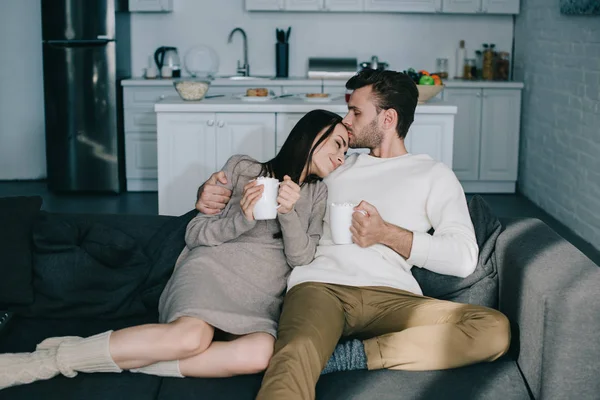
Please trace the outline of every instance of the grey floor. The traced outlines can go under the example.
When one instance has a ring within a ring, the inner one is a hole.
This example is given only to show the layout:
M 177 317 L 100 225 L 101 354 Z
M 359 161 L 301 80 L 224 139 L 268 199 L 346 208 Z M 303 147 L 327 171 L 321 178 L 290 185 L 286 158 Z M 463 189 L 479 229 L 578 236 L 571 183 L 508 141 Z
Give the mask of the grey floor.
M 129 192 L 118 195 L 106 194 L 58 194 L 48 191 L 45 181 L 0 181 L 0 197 L 40 195 L 43 199 L 42 209 L 51 212 L 74 213 L 140 214 L 145 215 L 156 215 L 158 211 L 158 201 L 156 192 Z M 598 265 L 600 265 L 600 251 L 572 231 L 522 195 L 518 194 L 484 194 L 482 196 L 498 216 L 505 217 L 529 217 L 538 218 L 545 222 L 560 235 L 571 242 Z M 192 199 L 190 209 L 194 208 Z

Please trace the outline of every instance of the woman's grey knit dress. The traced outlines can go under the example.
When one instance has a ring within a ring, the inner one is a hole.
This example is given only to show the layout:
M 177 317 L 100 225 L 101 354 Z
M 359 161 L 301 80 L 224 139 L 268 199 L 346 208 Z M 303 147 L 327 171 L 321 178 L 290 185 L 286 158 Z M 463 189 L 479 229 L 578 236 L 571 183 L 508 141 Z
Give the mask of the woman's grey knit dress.
M 237 335 L 259 332 L 266 332 L 276 337 L 277 326 L 288 277 L 292 267 L 312 262 L 321 235 L 328 190 L 323 182 L 307 184 L 301 188 L 301 195 L 293 210 L 286 214 L 281 214 L 274 220 L 248 221 L 243 215 L 240 205 L 244 186 L 259 174 L 261 166 L 248 156 L 239 156 L 230 157 L 224 168 L 227 178 L 227 187 L 233 190 L 231 201 L 217 217 L 200 214 L 189 222 L 186 232 L 186 246 L 178 258 L 174 271 L 160 298 L 159 307 L 159 318 L 162 323 L 171 322 L 182 316 L 196 317 L 223 331 Z M 280 232 L 284 238 L 274 238 L 273 235 Z

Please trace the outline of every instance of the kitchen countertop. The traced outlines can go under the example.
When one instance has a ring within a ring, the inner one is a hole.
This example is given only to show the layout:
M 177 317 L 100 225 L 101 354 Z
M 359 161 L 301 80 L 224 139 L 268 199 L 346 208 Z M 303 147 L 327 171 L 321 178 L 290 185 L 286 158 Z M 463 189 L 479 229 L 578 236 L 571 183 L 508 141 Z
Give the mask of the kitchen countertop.
M 265 78 L 261 78 L 249 80 L 240 80 L 221 78 L 217 78 L 211 82 L 211 86 L 240 86 L 244 87 L 285 86 L 308 86 L 312 85 L 343 86 L 345 85 L 346 80 L 331 80 L 311 79 L 299 77 L 294 77 L 290 78 L 279 78 L 273 79 Z M 471 81 L 455 80 L 454 79 L 444 81 L 446 88 L 488 88 L 511 89 L 521 89 L 525 86 L 522 82 L 508 81 Z M 126 79 L 121 82 L 122 86 L 173 86 L 173 79 L 155 79 L 133 78 L 131 79 Z
M 223 78 L 216 78 L 211 82 L 211 86 L 241 86 L 246 87 L 251 86 L 255 87 L 260 86 L 297 86 L 318 85 L 322 85 L 322 79 L 294 78 L 268 78 L 246 79 L 239 80 Z M 132 78 L 128 79 L 122 80 L 122 86 L 173 86 L 173 79 L 156 79 Z M 339 80 L 335 83 L 342 86 L 345 84 L 345 80 Z
M 342 96 L 335 97 L 329 102 L 309 102 L 297 97 L 290 97 L 258 102 L 251 102 L 243 101 L 236 97 L 230 96 L 224 97 L 204 99 L 200 101 L 185 101 L 177 97 L 168 97 L 161 101 L 155 104 L 155 112 L 262 112 L 269 113 L 274 112 L 305 113 L 315 109 L 323 109 L 338 113 L 343 113 L 347 112 L 347 104 Z M 417 114 L 457 114 L 457 107 L 442 101 L 435 100 L 431 100 L 423 105 L 418 105 L 415 112 Z

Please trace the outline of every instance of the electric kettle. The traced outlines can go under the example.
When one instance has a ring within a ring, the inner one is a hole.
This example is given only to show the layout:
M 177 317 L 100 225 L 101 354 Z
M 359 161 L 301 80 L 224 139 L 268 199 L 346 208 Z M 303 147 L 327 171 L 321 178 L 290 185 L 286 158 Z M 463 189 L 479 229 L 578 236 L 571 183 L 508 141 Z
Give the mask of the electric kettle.
M 156 63 L 158 70 L 161 71 L 163 67 L 170 67 L 172 71 L 172 77 L 181 77 L 181 70 L 180 59 L 176 47 L 168 47 L 164 46 L 157 49 L 154 54 L 154 59 Z

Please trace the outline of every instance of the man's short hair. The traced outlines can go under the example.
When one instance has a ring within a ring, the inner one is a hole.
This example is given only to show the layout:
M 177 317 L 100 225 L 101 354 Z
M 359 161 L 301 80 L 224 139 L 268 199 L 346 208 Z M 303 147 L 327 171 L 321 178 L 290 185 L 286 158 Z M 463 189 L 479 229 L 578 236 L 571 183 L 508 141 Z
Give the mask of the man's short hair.
M 381 110 L 392 109 L 396 110 L 398 117 L 398 124 L 396 128 L 398 134 L 401 139 L 405 138 L 411 125 L 414 120 L 414 115 L 418 100 L 418 90 L 416 85 L 412 79 L 406 74 L 394 71 L 365 69 L 350 78 L 346 84 L 346 89 L 355 90 L 372 84 L 372 90 L 374 97 L 374 101 L 378 114 Z

